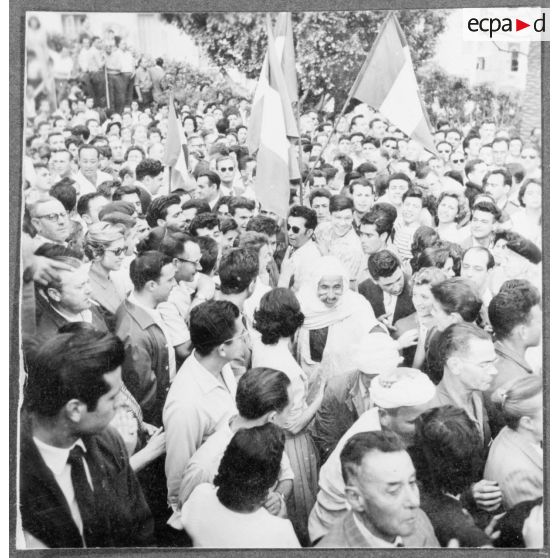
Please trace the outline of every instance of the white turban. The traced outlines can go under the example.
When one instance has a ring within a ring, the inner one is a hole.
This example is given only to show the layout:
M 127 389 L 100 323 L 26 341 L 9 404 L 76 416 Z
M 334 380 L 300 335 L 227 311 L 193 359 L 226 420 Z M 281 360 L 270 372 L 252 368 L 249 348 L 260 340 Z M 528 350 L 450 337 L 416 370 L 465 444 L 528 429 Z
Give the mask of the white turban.
M 390 409 L 423 405 L 427 403 L 434 397 L 436 389 L 435 386 L 426 374 L 417 369 L 401 367 L 375 377 L 372 381 L 370 387 L 370 395 L 372 403 L 381 408 Z
M 390 337 L 387 333 L 374 332 L 366 335 L 362 340 L 356 350 L 355 358 L 355 362 L 357 369 L 367 375 L 378 375 L 389 371 L 398 366 L 402 359 L 399 353 L 398 343 Z

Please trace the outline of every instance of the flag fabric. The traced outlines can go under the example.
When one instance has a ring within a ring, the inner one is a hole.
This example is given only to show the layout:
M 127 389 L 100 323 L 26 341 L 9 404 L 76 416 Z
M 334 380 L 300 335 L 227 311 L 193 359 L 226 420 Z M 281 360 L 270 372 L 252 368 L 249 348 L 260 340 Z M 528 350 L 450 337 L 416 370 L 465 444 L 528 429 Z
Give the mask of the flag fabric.
M 171 174 L 170 183 L 170 191 L 179 188 L 184 188 L 187 183 L 191 181 L 189 176 L 187 163 L 188 159 L 187 150 L 187 142 L 181 125 L 175 110 L 172 92 L 169 99 L 169 111 L 167 125 L 167 136 L 165 145 L 165 149 L 162 162 L 164 166 L 168 167 Z
M 250 153 L 257 152 L 255 186 L 256 199 L 265 211 L 272 211 L 280 217 L 286 217 L 288 212 L 290 188 L 289 180 L 290 174 L 289 156 L 290 151 L 289 134 L 298 134 L 287 87 L 277 54 L 276 45 L 269 14 L 267 19 L 268 47 L 253 102 L 248 127 L 247 143 Z
M 277 56 L 280 61 L 291 104 L 298 102 L 298 85 L 296 72 L 294 43 L 291 18 L 291 14 L 287 12 L 281 12 L 278 16 L 274 31 Z
M 435 144 L 427 114 L 422 101 L 413 67 L 408 44 L 395 14 L 390 13 L 384 22 L 362 68 L 349 94 L 349 98 L 355 98 L 372 106 L 393 124 L 432 153 L 436 154 Z

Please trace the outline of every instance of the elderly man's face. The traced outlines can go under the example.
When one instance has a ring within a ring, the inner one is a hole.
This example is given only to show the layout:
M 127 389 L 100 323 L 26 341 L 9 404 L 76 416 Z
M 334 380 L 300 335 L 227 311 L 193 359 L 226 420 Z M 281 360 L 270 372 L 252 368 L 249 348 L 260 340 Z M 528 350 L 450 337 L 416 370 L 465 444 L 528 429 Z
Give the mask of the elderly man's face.
M 49 293 L 52 299 L 56 301 L 61 307 L 71 313 L 76 314 L 90 308 L 91 304 L 90 297 L 92 292 L 89 280 L 88 269 L 87 265 L 83 265 L 78 268 L 68 271 L 60 272 L 61 287 L 60 290 L 54 289 L 49 289 Z
M 68 214 L 62 205 L 57 199 L 46 203 L 41 204 L 37 207 L 36 214 L 33 215 L 32 222 L 40 235 L 56 243 L 62 243 L 68 238 L 70 231 Z

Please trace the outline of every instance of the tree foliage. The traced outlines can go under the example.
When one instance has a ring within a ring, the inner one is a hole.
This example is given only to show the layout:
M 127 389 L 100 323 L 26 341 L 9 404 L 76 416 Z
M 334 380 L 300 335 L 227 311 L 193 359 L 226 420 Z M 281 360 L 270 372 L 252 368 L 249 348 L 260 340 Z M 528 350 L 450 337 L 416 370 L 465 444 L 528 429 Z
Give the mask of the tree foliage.
M 335 97 L 337 108 L 341 106 L 387 14 L 383 11 L 356 11 L 352 12 L 305 12 L 293 13 L 292 17 L 300 92 L 300 97 L 310 99 L 326 91 Z M 163 19 L 178 26 L 190 36 L 215 65 L 221 68 L 232 67 L 238 68 L 249 78 L 258 78 L 267 45 L 265 13 L 196 13 L 191 14 L 162 14 Z M 445 27 L 446 12 L 442 10 L 403 10 L 395 11 L 408 41 L 415 68 L 422 66 L 434 53 L 437 37 Z

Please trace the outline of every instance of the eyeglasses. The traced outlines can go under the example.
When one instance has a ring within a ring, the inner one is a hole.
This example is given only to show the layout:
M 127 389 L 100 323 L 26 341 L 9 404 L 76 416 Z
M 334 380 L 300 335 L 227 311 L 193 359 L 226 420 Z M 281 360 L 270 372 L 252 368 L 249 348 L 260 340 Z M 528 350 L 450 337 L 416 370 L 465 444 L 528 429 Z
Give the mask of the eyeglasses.
M 298 234 L 301 230 L 302 229 L 298 226 L 292 226 L 287 224 L 287 231 L 291 231 L 292 230 L 294 234 Z
M 220 172 L 224 172 L 228 171 L 230 172 L 234 171 L 234 167 L 228 167 L 224 168 L 219 168 Z
M 178 257 L 175 258 L 181 262 L 190 263 L 196 266 L 200 265 L 200 260 L 196 261 L 194 261 Z
M 105 249 L 105 252 L 111 252 L 117 257 L 125 253 L 127 249 L 126 247 L 120 247 L 122 248 L 114 249 Z
M 65 219 L 67 218 L 67 214 L 66 212 L 63 212 L 59 213 L 54 213 L 36 216 L 36 218 L 43 219 L 45 219 L 51 222 L 53 222 L 57 221 L 61 218 Z
M 241 339 L 246 340 L 248 333 L 247 329 L 243 329 L 243 330 L 240 334 L 229 339 L 223 342 L 224 343 L 230 343 L 237 339 Z

